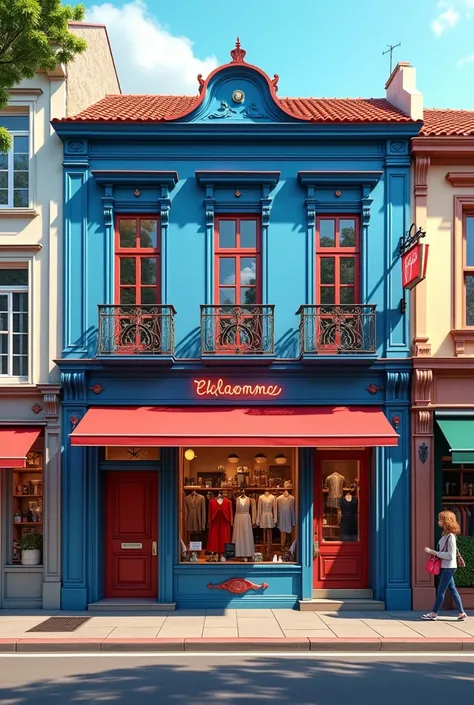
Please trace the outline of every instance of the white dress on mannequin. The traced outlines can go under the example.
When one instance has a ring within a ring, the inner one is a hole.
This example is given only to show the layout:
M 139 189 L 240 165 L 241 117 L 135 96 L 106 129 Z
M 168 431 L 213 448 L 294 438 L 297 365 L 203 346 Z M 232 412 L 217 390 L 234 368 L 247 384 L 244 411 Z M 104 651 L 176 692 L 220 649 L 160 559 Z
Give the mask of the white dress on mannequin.
M 258 501 L 257 521 L 257 525 L 264 529 L 269 529 L 275 527 L 277 520 L 277 505 L 275 496 L 271 494 L 261 494 Z
M 278 528 L 280 532 L 291 533 L 296 523 L 295 510 L 295 500 L 293 496 L 288 493 L 279 496 L 277 500 L 277 506 Z
M 235 553 L 236 557 L 252 557 L 255 551 L 252 523 L 255 522 L 255 504 L 246 496 L 241 496 L 237 498 L 236 503 L 232 541 L 235 545 Z

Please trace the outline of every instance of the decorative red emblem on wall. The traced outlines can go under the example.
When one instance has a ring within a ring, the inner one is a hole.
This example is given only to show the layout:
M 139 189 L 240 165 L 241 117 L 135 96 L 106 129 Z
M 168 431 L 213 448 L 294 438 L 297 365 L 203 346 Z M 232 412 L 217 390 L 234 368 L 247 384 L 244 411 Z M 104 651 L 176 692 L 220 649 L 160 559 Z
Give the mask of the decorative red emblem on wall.
M 37 403 L 32 406 L 32 411 L 36 414 L 40 413 L 41 410 L 42 412 L 42 407 Z
M 227 591 L 233 594 L 243 594 L 250 590 L 256 591 L 260 589 L 264 590 L 268 588 L 268 584 L 265 582 L 259 585 L 252 582 L 246 579 L 240 578 L 232 578 L 220 584 L 214 585 L 210 583 L 206 586 L 210 589 L 213 589 Z
M 392 423 L 397 431 L 400 424 L 401 421 L 400 416 L 396 415 L 395 414 L 392 418 Z
M 366 389 L 371 395 L 375 395 L 378 392 L 383 390 L 383 387 L 377 385 L 373 383 L 371 383 Z
M 241 48 L 240 40 L 237 36 L 235 47 L 230 53 L 233 62 L 238 63 L 243 63 L 246 53 L 246 51 Z
M 104 389 L 104 387 L 100 384 L 93 385 L 95 386 L 89 388 L 93 393 L 97 395 L 101 393 Z
M 73 430 L 79 421 L 79 418 L 76 416 L 74 415 L 70 417 L 70 422 L 73 428 Z

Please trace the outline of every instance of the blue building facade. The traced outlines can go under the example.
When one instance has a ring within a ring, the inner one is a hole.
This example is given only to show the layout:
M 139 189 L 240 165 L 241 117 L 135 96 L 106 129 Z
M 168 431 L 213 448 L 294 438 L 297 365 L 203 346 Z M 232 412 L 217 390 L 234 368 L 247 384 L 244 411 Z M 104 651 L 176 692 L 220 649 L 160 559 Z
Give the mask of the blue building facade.
M 409 309 L 404 303 L 398 245 L 400 236 L 409 228 L 410 188 L 409 140 L 421 127 L 385 101 L 367 101 L 370 118 L 355 117 L 351 102 L 277 99 L 277 81 L 245 61 L 245 52 L 237 45 L 230 62 L 199 82 L 199 97 L 111 96 L 76 118 L 52 122 L 64 145 L 65 207 L 64 274 L 64 339 L 60 366 L 63 390 L 62 531 L 62 609 L 82 609 L 105 598 L 142 599 L 178 607 L 303 607 L 330 590 L 369 591 L 390 609 L 410 609 L 410 370 Z M 282 504 L 295 502 L 294 520 L 285 525 Z M 238 504 L 247 505 L 250 517 L 237 526 Z M 263 519 L 267 498 L 274 508 L 270 525 Z M 222 508 L 231 507 L 232 523 Z

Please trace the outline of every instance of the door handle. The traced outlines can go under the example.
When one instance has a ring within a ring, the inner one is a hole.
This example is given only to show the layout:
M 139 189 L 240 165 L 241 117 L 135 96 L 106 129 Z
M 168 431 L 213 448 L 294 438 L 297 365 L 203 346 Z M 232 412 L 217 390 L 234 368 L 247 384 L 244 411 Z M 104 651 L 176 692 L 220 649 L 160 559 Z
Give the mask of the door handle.
M 152 555 L 155 556 L 157 555 L 157 543 L 158 542 L 154 541 L 152 543 Z

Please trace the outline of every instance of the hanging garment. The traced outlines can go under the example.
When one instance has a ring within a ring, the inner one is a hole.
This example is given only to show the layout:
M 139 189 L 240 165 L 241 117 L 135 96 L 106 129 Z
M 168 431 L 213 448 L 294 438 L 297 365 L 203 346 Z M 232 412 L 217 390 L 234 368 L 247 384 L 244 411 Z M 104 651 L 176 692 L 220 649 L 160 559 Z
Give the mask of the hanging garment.
M 281 494 L 277 500 L 277 515 L 278 529 L 282 532 L 290 533 L 296 524 L 295 509 L 295 498 L 291 495 Z
M 341 518 L 340 521 L 340 535 L 342 541 L 358 541 L 358 499 L 354 497 L 349 501 L 343 496 L 340 501 Z
M 199 533 L 205 530 L 206 526 L 206 511 L 205 500 L 203 496 L 196 493 L 185 496 L 185 519 L 186 531 L 190 533 Z
M 230 529 L 232 522 L 232 502 L 228 499 L 224 497 L 221 504 L 218 500 L 219 499 L 215 498 L 209 501 L 209 529 L 206 550 L 209 552 L 224 553 L 224 543 L 230 543 L 231 537 Z
M 326 503 L 328 507 L 340 507 L 340 500 L 343 494 L 343 489 L 346 484 L 345 478 L 339 472 L 334 472 L 327 477 L 324 485 L 328 490 L 327 502 Z
M 259 496 L 257 515 L 257 525 L 264 529 L 272 528 L 276 525 L 277 519 L 277 505 L 275 496 L 271 494 L 267 495 L 264 494 Z
M 255 523 L 255 507 L 250 498 L 245 496 L 236 498 L 236 505 L 232 541 L 235 545 L 235 555 L 238 557 L 249 557 L 253 556 L 255 549 L 252 523 Z

